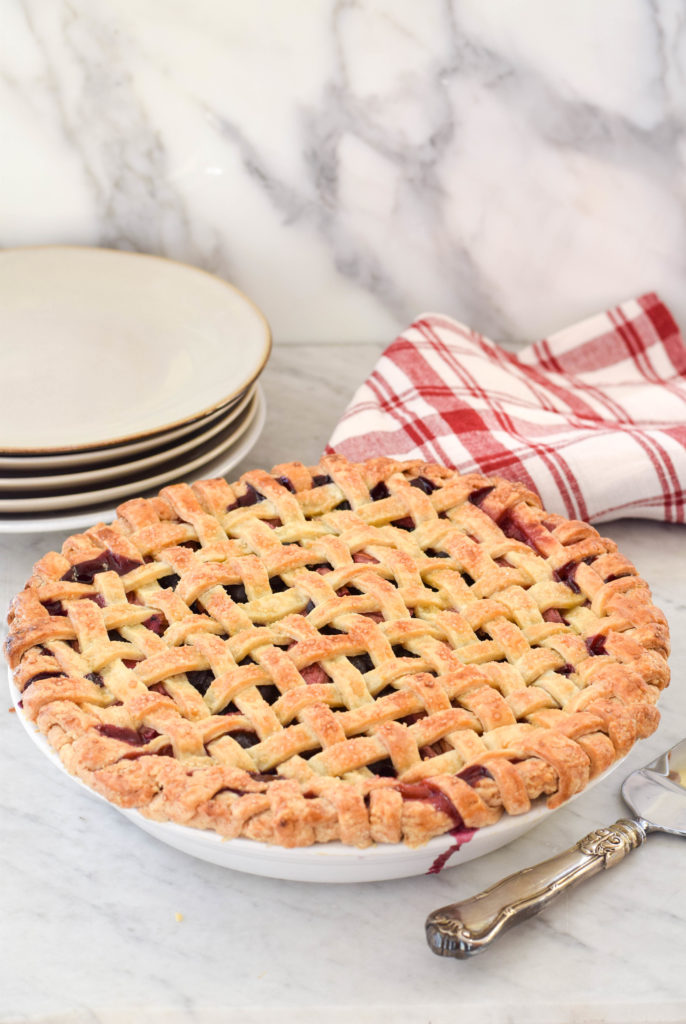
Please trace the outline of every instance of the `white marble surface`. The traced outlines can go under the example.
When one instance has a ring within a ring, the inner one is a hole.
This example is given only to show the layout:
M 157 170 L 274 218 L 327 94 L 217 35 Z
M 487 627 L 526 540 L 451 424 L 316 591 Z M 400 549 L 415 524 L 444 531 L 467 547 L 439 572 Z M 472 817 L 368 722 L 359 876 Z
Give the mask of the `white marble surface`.
M 603 526 L 651 582 L 656 603 L 667 613 L 673 634 L 673 682 L 661 701 L 663 720 L 657 733 L 634 750 L 617 774 L 508 847 L 437 876 L 349 886 L 289 883 L 238 874 L 195 860 L 157 842 L 52 769 L 27 738 L 13 713 L 0 716 L 0 1021 L 75 1024 L 258 1024 L 342 1024 L 353 1019 L 368 1024 L 389 1020 L 403 1024 L 654 1024 L 686 1020 L 686 979 L 680 965 L 686 916 L 685 845 L 675 837 L 657 836 L 611 872 L 601 875 L 501 940 L 490 952 L 469 963 L 438 959 L 427 949 L 423 924 L 430 910 L 481 890 L 504 875 L 566 847 L 598 825 L 610 823 L 624 812 L 617 790 L 623 774 L 651 759 L 686 733 L 686 616 L 682 572 L 685 533 L 681 527 L 628 520 Z M 263 377 L 271 413 L 263 437 L 243 467 L 272 464 L 297 453 L 306 461 L 315 460 L 356 383 L 374 362 L 379 346 L 303 345 L 277 349 Z M 0 604 L 24 584 L 34 558 L 62 542 L 59 535 L 0 537 Z
M 418 313 L 433 307 L 501 340 L 528 341 L 645 290 L 657 289 L 682 321 L 686 320 L 684 199 L 686 34 L 683 7 L 677 0 L 582 0 L 557 5 L 540 0 L 336 0 L 242 3 L 231 0 L 4 0 L 0 62 L 0 130 L 3 143 L 0 198 L 0 245 L 97 244 L 161 253 L 215 270 L 244 288 L 267 312 L 277 341 L 388 341 Z

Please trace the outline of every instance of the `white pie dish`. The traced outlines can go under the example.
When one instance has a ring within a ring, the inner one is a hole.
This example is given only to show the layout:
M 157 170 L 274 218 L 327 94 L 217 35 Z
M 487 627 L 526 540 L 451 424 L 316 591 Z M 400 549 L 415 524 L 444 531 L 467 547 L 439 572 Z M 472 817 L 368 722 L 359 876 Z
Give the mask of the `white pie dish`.
M 48 246 L 0 252 L 0 333 L 10 341 L 3 353 L 4 399 L 0 415 L 0 452 L 24 455 L 100 447 L 171 429 L 220 409 L 254 382 L 265 365 L 271 346 L 270 330 L 262 313 L 235 287 L 203 270 L 154 256 L 94 248 Z M 92 414 L 83 416 L 84 398 Z
M 24 717 L 19 703 L 21 696 L 9 672 L 10 693 L 18 718 L 31 738 L 47 759 L 88 794 L 122 814 L 133 824 L 158 840 L 186 854 L 232 870 L 283 880 L 324 883 L 354 883 L 380 881 L 426 874 L 457 866 L 492 852 L 522 836 L 554 812 L 547 807 L 545 797 L 535 801 L 528 813 L 517 816 L 504 815 L 496 824 L 480 830 L 468 831 L 464 842 L 459 846 L 460 837 L 448 833 L 414 849 L 402 844 L 378 844 L 362 850 L 336 842 L 289 849 L 241 838 L 224 840 L 216 833 L 167 822 L 159 822 L 148 819 L 138 811 L 120 808 L 106 800 L 66 770 L 59 757 L 36 727 Z M 587 792 L 610 774 L 622 763 L 618 760 L 607 771 L 590 782 L 583 792 Z
M 110 521 L 116 518 L 116 506 L 108 503 L 90 504 L 80 495 L 82 500 L 70 510 L 44 511 L 39 514 L 0 514 L 0 534 L 88 528 L 97 522 Z M 172 479 L 165 481 L 169 484 L 223 476 L 244 459 L 258 440 L 266 419 L 266 405 L 259 385 L 256 390 L 253 409 L 244 434 L 210 462 L 205 462 L 190 473 L 187 464 L 181 466 Z M 145 495 L 146 482 L 138 484 L 137 494 Z M 150 494 L 157 493 L 157 486 L 151 485 Z

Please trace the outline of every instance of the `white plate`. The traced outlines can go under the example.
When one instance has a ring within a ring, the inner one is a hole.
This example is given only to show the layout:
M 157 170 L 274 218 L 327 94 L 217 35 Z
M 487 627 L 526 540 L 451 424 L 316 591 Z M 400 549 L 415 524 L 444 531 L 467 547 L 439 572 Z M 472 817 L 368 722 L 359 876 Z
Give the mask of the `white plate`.
M 219 410 L 193 420 L 173 430 L 150 434 L 140 440 L 128 444 L 108 445 L 83 451 L 60 452 L 48 455 L 28 455 L 0 454 L 0 469 L 13 471 L 21 469 L 33 472 L 44 470 L 59 472 L 69 469 L 105 464 L 114 460 L 142 453 L 173 441 L 181 439 L 196 431 L 209 427 L 228 414 L 244 399 L 248 388 L 230 402 L 222 406 Z
M 192 453 L 190 461 L 183 456 L 173 460 L 161 470 L 149 476 L 135 476 L 115 485 L 94 490 L 52 494 L 47 496 L 27 498 L 23 497 L 0 499 L 0 513 L 15 514 L 29 512 L 62 511 L 106 501 L 121 501 L 126 497 L 156 488 L 180 476 L 190 474 L 221 455 L 238 440 L 249 427 L 257 411 L 257 393 L 237 424 L 233 423 L 219 438 L 214 438 Z
M 0 514 L 0 534 L 8 534 L 86 528 L 102 521 L 112 521 L 116 516 L 116 507 L 109 504 L 91 505 L 84 504 L 70 512 L 46 512 L 39 516 L 30 514 L 16 515 Z M 245 434 L 212 462 L 205 463 L 190 475 L 187 469 L 166 483 L 189 482 L 199 479 L 209 479 L 224 476 L 245 458 L 257 441 L 265 423 L 266 406 L 259 386 L 255 398 L 255 412 L 250 418 Z M 156 493 L 158 488 L 154 487 L 149 491 L 139 490 L 135 493 L 149 496 Z
M 3 341 L 3 401 L 0 405 L 0 451 L 24 454 L 86 448 L 139 439 L 144 434 L 168 430 L 219 409 L 256 380 L 268 357 L 271 344 L 270 330 L 262 313 L 235 287 L 202 270 L 154 256 L 94 248 L 49 246 L 0 251 L 0 335 Z
M 85 470 L 48 475 L 31 476 L 27 475 L 6 477 L 0 475 L 0 494 L 14 493 L 25 497 L 27 491 L 38 490 L 64 491 L 85 484 L 91 484 L 139 475 L 152 467 L 168 463 L 186 453 L 191 453 L 221 432 L 226 438 L 229 426 L 237 421 L 254 396 L 255 386 L 245 393 L 241 401 L 233 405 L 229 413 L 213 420 L 211 426 L 193 434 L 191 438 L 177 445 L 165 445 L 162 449 L 149 456 L 130 461 L 119 461 L 113 465 L 99 466 Z
M 224 840 L 216 833 L 175 824 L 151 821 L 135 810 L 123 809 L 111 803 L 66 771 L 58 755 L 32 723 L 26 720 L 18 704 L 21 695 L 14 685 L 10 671 L 10 691 L 17 715 L 25 729 L 45 756 L 86 792 L 124 815 L 130 822 L 159 840 L 191 856 L 234 870 L 267 877 L 307 882 L 352 883 L 379 881 L 438 872 L 446 867 L 455 867 L 494 851 L 518 838 L 553 813 L 546 805 L 544 797 L 536 801 L 528 813 L 517 816 L 505 816 L 495 825 L 472 832 L 460 846 L 459 839 L 450 834 L 438 837 L 418 849 L 411 849 L 403 844 L 379 844 L 362 850 L 335 842 L 301 848 L 287 849 L 245 839 Z M 583 792 L 587 791 L 611 774 L 622 761 L 617 761 L 610 769 L 592 781 Z

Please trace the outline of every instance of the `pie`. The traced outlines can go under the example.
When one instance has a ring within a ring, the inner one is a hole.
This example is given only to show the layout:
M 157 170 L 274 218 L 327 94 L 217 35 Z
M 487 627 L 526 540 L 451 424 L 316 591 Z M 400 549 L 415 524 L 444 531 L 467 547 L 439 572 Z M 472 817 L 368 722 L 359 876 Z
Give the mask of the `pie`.
M 98 524 L 39 560 L 26 587 L 12 602 L 6 650 L 26 715 L 46 736 L 68 770 L 112 802 L 152 818 L 293 848 L 336 840 L 361 848 L 377 842 L 419 845 L 444 832 L 490 826 L 503 814 L 519 815 L 544 793 L 551 808 L 560 805 L 658 726 L 658 693 L 668 684 L 668 628 L 645 583 L 631 563 L 591 526 L 544 511 L 538 498 L 520 484 L 428 464 L 376 458 L 360 464 L 329 454 L 314 468 L 295 462 L 246 473 L 233 485 L 220 479 L 168 486 L 156 497 L 123 502 L 113 525 Z

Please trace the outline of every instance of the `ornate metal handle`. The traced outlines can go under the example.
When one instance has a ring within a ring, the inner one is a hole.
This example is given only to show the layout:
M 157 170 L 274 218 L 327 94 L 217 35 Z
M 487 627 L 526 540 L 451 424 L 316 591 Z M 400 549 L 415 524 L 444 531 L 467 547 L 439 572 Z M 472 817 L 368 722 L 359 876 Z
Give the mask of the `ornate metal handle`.
M 426 921 L 427 940 L 433 952 L 439 955 L 465 959 L 482 951 L 499 935 L 521 921 L 538 914 L 558 896 L 592 875 L 619 862 L 633 849 L 643 843 L 648 833 L 646 823 L 628 819 L 621 819 L 613 825 L 593 831 L 570 849 L 552 858 L 509 876 L 473 898 L 435 910 Z

